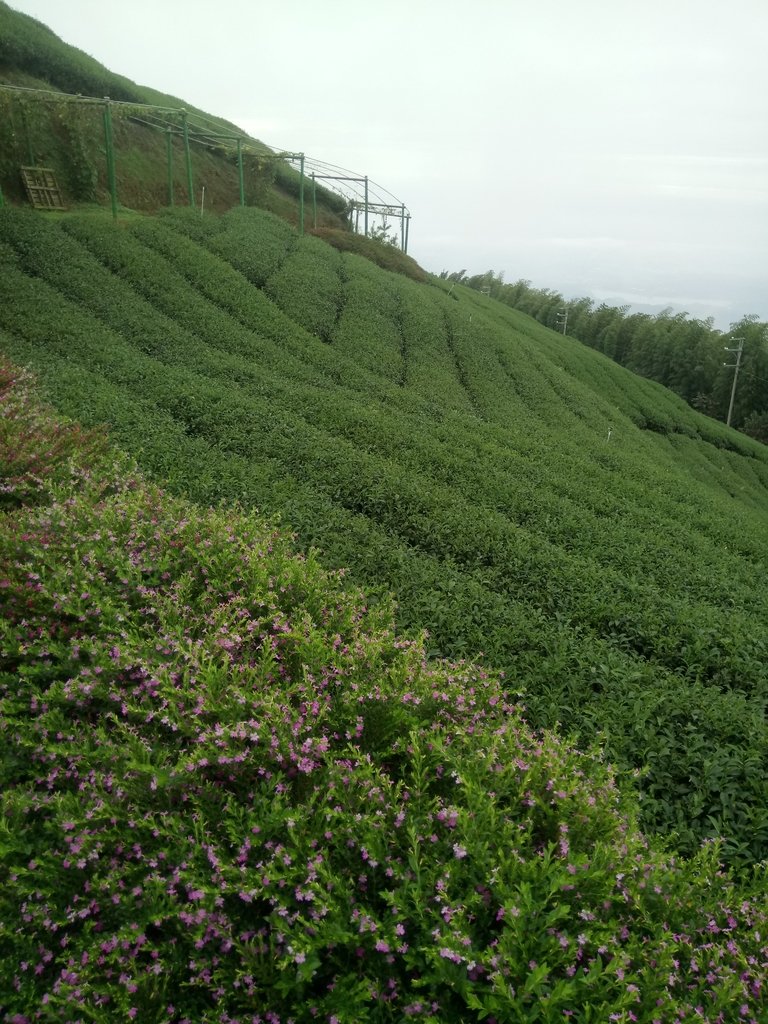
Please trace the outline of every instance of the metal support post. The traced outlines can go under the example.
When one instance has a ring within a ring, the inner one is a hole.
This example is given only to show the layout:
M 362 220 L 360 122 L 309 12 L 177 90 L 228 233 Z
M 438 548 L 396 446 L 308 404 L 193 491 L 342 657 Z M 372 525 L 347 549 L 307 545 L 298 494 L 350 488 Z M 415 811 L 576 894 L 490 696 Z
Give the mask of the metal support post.
M 189 138 L 188 119 L 186 110 L 182 110 L 183 131 L 186 165 L 188 192 L 188 201 L 191 208 L 195 208 L 195 201 L 193 185 L 191 156 Z
M 237 143 L 238 176 L 239 182 L 239 187 L 240 203 L 241 207 L 245 205 L 244 175 L 243 170 L 242 138 L 238 138 Z
M 405 243 L 403 251 L 406 255 L 408 251 L 409 231 L 409 227 L 411 216 L 409 212 L 406 216 L 405 235 Z
M 364 225 L 364 233 L 366 237 L 368 237 L 369 229 L 369 191 L 368 187 L 369 185 L 368 176 L 366 175 L 364 180 L 365 184 L 365 202 Z
M 105 105 L 104 110 L 105 152 L 106 157 L 108 186 L 110 193 L 113 219 L 117 220 L 117 203 L 116 180 L 112 125 L 110 97 L 104 97 Z
M 35 156 L 33 151 L 30 132 L 27 115 L 23 99 L 20 104 L 21 118 L 24 129 L 26 139 L 28 164 L 33 167 L 36 163 Z
M 172 132 L 170 127 L 166 128 L 167 148 L 167 167 L 168 189 L 168 205 L 173 208 L 174 202 L 173 162 Z
M 405 205 L 403 204 L 401 208 L 401 230 L 400 234 L 401 248 L 402 251 L 405 251 Z
M 299 204 L 299 232 L 302 236 L 304 233 L 304 186 L 305 176 L 304 169 L 305 159 L 304 154 L 301 154 L 299 158 L 300 162 L 300 181 Z
M 317 230 L 317 205 L 316 182 L 315 173 L 313 172 L 311 176 L 312 180 L 312 195 L 313 217 L 313 229 Z

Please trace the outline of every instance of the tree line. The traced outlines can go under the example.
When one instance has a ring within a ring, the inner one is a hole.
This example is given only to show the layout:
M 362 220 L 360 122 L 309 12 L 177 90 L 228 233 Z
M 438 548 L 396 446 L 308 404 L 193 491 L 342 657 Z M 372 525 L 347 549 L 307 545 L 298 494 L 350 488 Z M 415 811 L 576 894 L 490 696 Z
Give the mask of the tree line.
M 745 315 L 726 332 L 714 328 L 712 318 L 697 319 L 684 312 L 675 312 L 669 307 L 656 314 L 630 312 L 630 305 L 612 306 L 584 297 L 568 301 L 556 290 L 534 287 L 527 279 L 505 284 L 504 274 L 491 271 L 471 276 L 462 270 L 452 273 L 443 270 L 440 278 L 468 286 L 527 314 L 546 326 L 564 333 L 601 352 L 632 371 L 665 385 L 697 409 L 715 418 L 726 420 L 730 402 L 736 357 L 735 351 L 743 341 L 743 349 L 730 425 L 768 444 L 768 324 L 759 321 L 758 315 Z

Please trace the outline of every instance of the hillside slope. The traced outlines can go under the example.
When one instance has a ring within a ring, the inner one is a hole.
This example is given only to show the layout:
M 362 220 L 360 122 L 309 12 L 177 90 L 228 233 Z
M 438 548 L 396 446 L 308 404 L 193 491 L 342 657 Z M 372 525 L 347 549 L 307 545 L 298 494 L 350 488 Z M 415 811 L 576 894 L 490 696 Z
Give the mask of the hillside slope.
M 327 566 L 346 566 L 372 593 L 395 592 L 400 629 L 428 629 L 430 655 L 477 655 L 505 673 L 509 693 L 520 694 L 533 723 L 602 739 L 620 768 L 643 770 L 635 779 L 644 827 L 672 834 L 679 849 L 693 849 L 704 836 L 723 835 L 727 857 L 739 863 L 768 855 L 768 730 L 766 723 L 768 627 L 768 449 L 688 409 L 680 399 L 521 315 L 466 289 L 419 285 L 309 237 L 300 238 L 282 221 L 255 209 L 203 220 L 182 212 L 120 228 L 100 217 L 71 216 L 56 222 L 8 208 L 0 213 L 0 348 L 37 371 L 56 406 L 88 424 L 106 422 L 115 440 L 172 489 L 204 503 L 235 500 L 283 519 L 305 549 L 317 545 Z
M 704 849 L 690 864 L 659 853 L 637 830 L 631 801 L 623 799 L 599 753 L 580 754 L 550 734 L 534 735 L 493 676 L 469 664 L 428 664 L 422 644 L 396 636 L 388 608 L 369 609 L 341 577 L 294 553 L 287 540 L 252 512 L 201 509 L 148 484 L 123 455 L 42 407 L 28 380 L 0 356 L 0 595 L 0 1017 L 5 1024 L 36 1020 L 226 1024 L 371 1024 L 488 1022 L 682 1020 L 759 1023 L 768 958 L 763 872 L 737 883 L 717 870 L 714 849 Z
M 607 355 L 622 366 L 666 386 L 698 410 L 730 424 L 764 443 L 768 440 L 768 391 L 764 386 L 768 378 L 768 325 L 751 313 L 732 323 L 727 334 L 715 328 L 713 319 L 703 321 L 683 312 L 673 313 L 670 307 L 654 315 L 631 311 L 629 306 L 596 305 L 590 298 L 567 300 L 555 290 L 534 288 L 525 280 L 509 284 L 492 272 L 467 278 L 464 272 L 443 273 L 448 282 L 459 281 L 533 317 L 546 326 L 556 329 Z M 738 387 L 734 389 L 734 364 L 723 355 L 724 349 L 740 350 Z
M 24 86 L 41 85 L 67 93 L 98 97 L 109 96 L 114 100 L 141 103 L 155 103 L 166 106 L 181 107 L 188 106 L 183 100 L 140 85 L 111 71 L 90 55 L 60 39 L 48 26 L 34 18 L 15 9 L 4 0 L 0 0 L 0 73 L 4 77 L 23 74 L 27 76 Z M 223 126 L 236 127 L 222 119 L 216 119 Z
M 102 104 L 70 101 L 75 97 L 110 97 L 116 165 L 116 187 L 122 208 L 152 212 L 172 203 L 191 204 L 183 143 L 178 133 L 172 142 L 164 131 L 149 125 L 155 118 L 150 107 L 169 108 L 197 116 L 199 142 L 192 141 L 193 188 L 192 205 L 200 205 L 204 185 L 206 207 L 224 211 L 241 201 L 234 140 L 227 146 L 215 137 L 217 130 L 243 139 L 244 190 L 246 203 L 269 209 L 295 224 L 299 216 L 299 171 L 274 157 L 268 145 L 246 138 L 239 128 L 227 120 L 202 112 L 183 100 L 140 85 L 110 71 L 91 56 L 59 39 L 46 25 L 0 1 L 0 196 L 13 203 L 27 203 L 19 168 L 26 165 L 52 167 L 66 206 L 109 202 Z M 345 202 L 337 195 L 319 186 L 316 191 L 317 225 L 333 229 L 345 228 Z M 168 161 L 168 144 L 172 150 L 171 167 Z

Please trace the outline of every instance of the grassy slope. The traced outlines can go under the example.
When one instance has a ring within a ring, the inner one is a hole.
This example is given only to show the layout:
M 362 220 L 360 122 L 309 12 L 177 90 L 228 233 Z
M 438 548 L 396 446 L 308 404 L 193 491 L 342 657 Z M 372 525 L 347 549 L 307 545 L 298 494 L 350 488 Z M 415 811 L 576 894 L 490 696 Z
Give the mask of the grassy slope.
M 126 459 L 41 407 L 28 382 L 0 356 L 0 595 L 0 999 L 3 1024 L 35 1020 L 211 1022 L 382 1024 L 414 1019 L 429 1024 L 512 1022 L 698 1020 L 758 1024 L 768 952 L 760 874 L 737 884 L 719 872 L 711 849 L 686 864 L 661 855 L 644 840 L 600 755 L 580 755 L 550 735 L 534 735 L 504 698 L 498 679 L 466 664 L 428 664 L 422 644 L 396 637 L 388 608 L 368 609 L 340 577 L 293 553 L 287 541 L 256 516 L 228 509 L 207 512 L 147 484 Z
M 678 846 L 691 850 L 704 835 L 723 834 L 729 858 L 748 861 L 768 854 L 767 612 L 766 449 L 693 412 L 669 393 L 475 293 L 414 284 L 312 238 L 299 239 L 282 221 L 247 209 L 204 221 L 181 213 L 119 229 L 98 218 L 65 218 L 59 223 L 9 210 L 0 219 L 0 347 L 36 368 L 56 405 L 87 423 L 107 422 L 116 440 L 172 489 L 201 501 L 236 500 L 282 516 L 306 547 L 318 545 L 328 566 L 347 566 L 368 588 L 395 591 L 401 628 L 428 628 L 430 653 L 458 656 L 484 651 L 488 662 L 505 671 L 510 692 L 521 692 L 532 721 L 605 738 L 609 754 L 623 767 L 644 769 L 636 781 L 645 827 L 676 832 Z

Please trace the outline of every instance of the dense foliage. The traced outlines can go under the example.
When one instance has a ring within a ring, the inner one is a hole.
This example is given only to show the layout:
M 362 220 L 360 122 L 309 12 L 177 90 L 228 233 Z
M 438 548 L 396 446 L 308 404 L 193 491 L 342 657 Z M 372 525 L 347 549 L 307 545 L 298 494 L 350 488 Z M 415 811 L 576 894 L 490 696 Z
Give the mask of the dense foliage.
M 731 423 L 762 442 L 768 441 L 768 324 L 760 323 L 755 315 L 745 316 L 724 333 L 714 328 L 712 320 L 698 320 L 683 312 L 674 313 L 669 308 L 657 314 L 630 313 L 628 306 L 612 307 L 604 303 L 597 305 L 589 298 L 567 300 L 557 291 L 532 287 L 528 280 L 505 284 L 502 276 L 491 272 L 470 277 L 461 272 L 441 275 L 442 279 L 484 291 L 496 299 L 528 314 L 552 329 L 567 329 L 567 334 L 602 352 L 630 370 L 661 383 L 707 414 L 725 420 L 729 409 L 738 341 L 743 341 L 743 351 Z
M 206 512 L 145 483 L 127 460 L 40 407 L 25 377 L 3 360 L 0 364 L 0 464 L 7 507 L 0 515 L 0 809 L 0 989 L 4 1024 L 124 1020 L 243 1024 L 425 1022 L 684 1021 L 757 1023 L 763 1019 L 768 929 L 761 873 L 737 885 L 716 869 L 716 848 L 703 850 L 690 864 L 661 855 L 644 840 L 600 755 L 578 753 L 550 734 L 533 734 L 497 678 L 471 665 L 429 662 L 421 642 L 397 638 L 386 607 L 366 608 L 363 598 L 253 514 L 228 510 Z
M 600 734 L 611 759 L 634 776 L 644 828 L 671 834 L 679 850 L 694 851 L 704 837 L 723 836 L 725 858 L 747 864 L 768 854 L 768 728 L 766 718 L 768 623 L 766 500 L 768 456 L 763 447 L 690 410 L 670 393 L 471 290 L 423 286 L 296 234 L 276 218 L 252 209 L 203 220 L 187 211 L 118 228 L 102 217 L 68 217 L 59 222 L 14 210 L 0 211 L 0 345 L 18 360 L 35 366 L 55 403 L 87 424 L 108 422 L 120 443 L 172 489 L 206 503 L 232 499 L 284 517 L 305 549 L 317 545 L 327 566 L 348 567 L 376 601 L 394 591 L 400 627 L 429 630 L 429 656 L 477 656 L 506 672 L 509 694 L 519 694 L 536 726 L 560 726 L 589 743 Z

